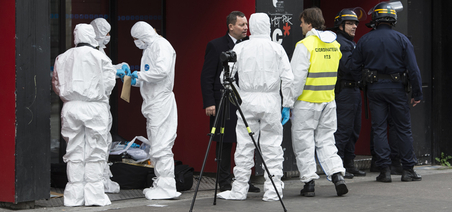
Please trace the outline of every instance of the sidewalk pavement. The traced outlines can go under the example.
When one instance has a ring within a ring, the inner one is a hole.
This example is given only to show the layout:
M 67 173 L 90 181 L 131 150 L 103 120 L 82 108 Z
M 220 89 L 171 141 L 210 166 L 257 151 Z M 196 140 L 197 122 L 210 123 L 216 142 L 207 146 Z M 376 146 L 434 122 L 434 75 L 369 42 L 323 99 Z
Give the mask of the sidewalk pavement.
M 415 171 L 423 176 L 422 181 L 408 182 L 402 182 L 399 175 L 392 175 L 392 183 L 375 182 L 375 178 L 379 174 L 367 172 L 367 176 L 350 179 L 345 179 L 350 193 L 341 197 L 337 196 L 333 184 L 327 180 L 325 175 L 320 175 L 320 179 L 316 180 L 315 197 L 301 197 L 299 193 L 303 185 L 297 178 L 284 179 L 285 186 L 283 202 L 287 211 L 313 211 L 317 212 L 334 211 L 360 212 L 365 211 L 396 211 L 400 212 L 409 211 L 452 212 L 452 169 L 446 169 L 440 166 L 416 166 Z M 59 207 L 39 208 L 28 210 L 21 210 L 21 212 L 29 212 L 84 211 L 88 212 L 95 211 L 128 212 L 154 211 L 177 212 L 181 211 L 188 212 L 192 202 L 194 191 L 184 192 L 178 200 L 148 200 L 144 198 L 140 198 L 125 200 L 113 201 L 111 205 L 103 207 Z M 249 193 L 247 199 L 243 201 L 237 201 L 217 199 L 216 205 L 213 205 L 214 190 L 204 190 L 198 192 L 193 211 L 198 212 L 229 211 L 251 212 L 257 211 L 284 212 L 282 205 L 280 201 L 268 202 L 262 201 L 263 192 L 257 193 Z M 254 184 L 263 190 L 262 181 Z M 13 211 L 8 209 L 0 209 L 0 212 Z

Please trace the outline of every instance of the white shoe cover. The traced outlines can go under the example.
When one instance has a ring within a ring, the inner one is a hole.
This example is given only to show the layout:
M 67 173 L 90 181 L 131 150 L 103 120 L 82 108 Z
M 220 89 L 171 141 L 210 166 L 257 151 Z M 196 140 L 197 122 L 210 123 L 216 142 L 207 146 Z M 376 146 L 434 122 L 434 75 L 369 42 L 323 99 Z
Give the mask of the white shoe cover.
M 64 206 L 73 207 L 78 206 L 82 206 L 85 204 L 83 192 L 84 187 L 84 183 L 67 183 L 64 192 Z
M 279 201 L 279 199 L 276 193 L 277 192 L 271 191 L 270 190 L 266 192 L 265 193 L 262 199 L 264 201 L 270 202 L 271 201 Z M 279 191 L 279 196 L 280 194 L 282 200 L 283 196 L 282 191 Z
M 221 199 L 232 200 L 245 200 L 246 198 L 246 194 L 244 195 L 240 194 L 236 192 L 229 191 L 225 191 L 220 193 L 219 194 L 218 192 L 217 197 Z
M 110 164 L 105 164 L 105 167 L 103 173 L 102 179 L 104 186 L 104 192 L 107 193 L 119 193 L 120 191 L 120 187 L 118 183 L 111 180 L 110 178 L 113 177 L 113 176 L 110 169 Z
M 278 195 L 275 190 L 272 183 L 270 182 L 265 182 L 264 184 L 264 188 L 265 192 L 263 197 L 262 200 L 265 201 L 279 201 Z M 283 193 L 284 183 L 281 181 L 275 180 L 275 185 L 282 200 L 283 196 Z
M 218 198 L 232 200 L 244 200 L 248 197 L 247 196 L 249 185 L 247 182 L 240 182 L 236 180 L 232 184 L 232 189 L 229 191 L 225 191 L 218 194 L 217 195 Z
M 156 199 L 173 199 L 178 198 L 181 194 L 182 193 L 178 192 L 177 193 L 176 184 L 174 177 L 157 177 L 155 178 L 154 179 L 153 186 L 149 188 L 143 189 L 143 193 L 147 199 L 151 200 Z
M 177 198 L 182 194 L 174 189 L 175 190 L 169 190 L 157 187 L 151 187 L 143 190 L 143 193 L 147 199 L 151 200 L 156 199 L 173 199 Z
M 113 181 L 110 179 L 105 179 L 104 177 L 103 181 L 104 185 L 104 189 L 105 193 L 119 193 L 120 191 L 120 187 L 118 183 Z

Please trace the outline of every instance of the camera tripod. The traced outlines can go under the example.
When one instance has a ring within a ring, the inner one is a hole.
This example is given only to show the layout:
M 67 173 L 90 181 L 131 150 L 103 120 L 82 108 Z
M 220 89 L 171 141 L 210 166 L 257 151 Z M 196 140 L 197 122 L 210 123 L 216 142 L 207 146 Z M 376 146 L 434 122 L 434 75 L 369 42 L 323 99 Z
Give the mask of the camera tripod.
M 273 176 L 270 174 L 260 149 L 255 140 L 253 136 L 255 134 L 251 130 L 240 107 L 241 99 L 236 89 L 233 84 L 232 85 L 233 80 L 230 76 L 229 71 L 229 66 L 227 62 L 222 59 L 224 68 L 223 85 L 222 96 L 219 105 L 218 112 L 216 115 L 211 132 L 208 134 L 210 137 L 208 145 L 198 180 L 192 202 L 189 211 L 192 212 L 196 198 L 199 188 L 200 183 L 202 179 L 203 173 L 210 148 L 213 139 L 217 128 L 216 128 L 219 124 L 219 118 L 221 113 L 220 141 L 219 153 L 216 159 L 217 163 L 217 167 L 215 187 L 214 200 L 213 205 L 216 205 L 217 191 L 218 187 L 219 171 L 221 162 L 224 133 L 225 124 L 229 111 L 229 105 L 228 98 L 237 108 L 242 118 L 249 134 L 260 158 L 267 174 L 275 190 L 283 208 L 285 212 L 287 211 L 280 195 L 273 180 Z M 235 62 L 234 60 L 229 62 Z

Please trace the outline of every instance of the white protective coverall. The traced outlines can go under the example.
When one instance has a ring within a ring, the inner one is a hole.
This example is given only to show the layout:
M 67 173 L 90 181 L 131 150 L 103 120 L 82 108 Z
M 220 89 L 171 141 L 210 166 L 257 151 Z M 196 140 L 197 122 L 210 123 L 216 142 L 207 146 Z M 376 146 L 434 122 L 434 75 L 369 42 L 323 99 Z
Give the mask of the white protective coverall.
M 232 71 L 232 76 L 238 73 L 240 87 L 236 86 L 242 99 L 241 108 L 251 130 L 255 132 L 254 138 L 256 142 L 260 136 L 259 145 L 265 162 L 274 181 L 280 195 L 283 196 L 282 190 L 284 185 L 281 179 L 283 175 L 283 151 L 281 145 L 283 138 L 283 127 L 281 123 L 281 102 L 280 89 L 282 89 L 283 101 L 283 107 L 291 107 L 293 103 L 292 87 L 293 76 L 287 55 L 283 47 L 270 39 L 270 21 L 268 15 L 263 13 L 256 13 L 251 15 L 249 25 L 251 35 L 249 40 L 238 44 L 232 49 L 237 55 L 237 61 Z M 237 144 L 234 161 L 236 165 L 233 170 L 235 178 L 231 191 L 225 191 L 218 194 L 218 198 L 238 200 L 246 200 L 249 184 L 251 169 L 254 165 L 254 152 L 255 148 L 239 111 L 237 111 L 238 120 L 236 129 L 237 135 Z M 280 200 L 266 172 L 265 175 L 264 192 L 263 201 L 269 201 Z
M 152 187 L 148 188 L 143 191 L 147 199 L 170 199 L 179 197 L 181 193 L 177 192 L 174 171 L 174 162 L 172 150 L 173 145 L 176 138 L 177 124 L 177 107 L 173 90 L 175 71 L 176 52 L 168 41 L 164 38 L 157 34 L 152 26 L 145 22 L 141 21 L 135 23 L 131 30 L 131 37 L 138 39 L 135 43 L 140 42 L 140 48 L 144 50 L 141 60 L 141 71 L 137 72 L 138 78 L 135 86 L 140 87 L 140 91 L 143 99 L 142 109 L 142 113 L 147 120 L 147 131 L 148 139 L 151 143 L 150 154 L 156 176 Z
M 295 48 L 291 62 L 294 78 L 293 90 L 295 101 L 294 107 L 292 111 L 292 145 L 295 154 L 301 182 L 305 183 L 319 178 L 316 172 L 315 152 L 321 166 L 330 181 L 332 175 L 339 172 L 345 175 L 345 170 L 341 159 L 338 155 L 335 143 L 334 133 L 337 129 L 336 105 L 335 101 L 320 103 L 315 103 L 296 100 L 302 93 L 305 86 L 310 64 L 310 53 L 303 43 L 299 43 Z M 320 31 L 313 29 L 306 33 L 306 37 L 311 36 L 316 36 L 325 43 L 330 43 L 336 41 L 336 34 L 330 31 Z
M 54 92 L 59 95 L 64 104 L 61 113 L 61 133 L 67 144 L 66 153 L 63 158 L 67 165 L 67 172 L 68 182 L 64 191 L 64 206 L 96 205 L 102 206 L 111 204 L 109 198 L 104 192 L 104 187 L 102 179 L 102 173 L 105 168 L 108 151 L 110 144 L 109 135 L 111 119 L 109 97 L 115 85 L 115 78 L 116 72 L 110 60 L 106 55 L 94 48 L 97 44 L 93 27 L 87 24 L 78 24 L 74 31 L 74 42 L 76 46 L 82 43 L 92 45 L 75 47 L 58 56 L 55 61 L 52 83 Z
M 111 29 L 111 27 L 109 23 L 103 18 L 97 18 L 89 23 L 93 26 L 96 36 L 96 38 L 95 38 L 99 45 L 99 49 L 102 53 L 106 54 L 104 50 L 104 49 L 110 40 L 110 36 L 107 36 L 107 33 L 109 33 Z M 110 165 L 106 165 L 103 174 L 103 178 L 104 188 L 105 192 L 110 193 L 119 193 L 120 191 L 120 187 L 118 183 L 111 180 L 110 178 L 113 177 L 113 176 L 110 170 Z M 117 65 L 113 65 L 115 69 L 121 69 L 123 64 L 127 64 L 126 63 L 122 63 Z M 112 138 L 110 132 L 109 135 L 110 145 L 112 142 Z M 109 153 L 111 149 L 111 144 L 108 148 L 108 153 Z M 112 119 L 110 122 L 110 127 L 109 127 L 111 130 Z M 106 159 L 108 162 L 108 155 L 110 154 L 107 154 L 107 159 Z M 116 78 L 120 78 L 117 75 Z
M 98 43 L 99 49 L 101 52 L 105 54 L 104 48 L 105 49 L 110 40 L 110 36 L 107 36 L 107 32 L 108 34 L 111 30 L 111 25 L 103 18 L 97 18 L 90 22 L 93 27 L 96 34 L 96 38 L 95 38 Z

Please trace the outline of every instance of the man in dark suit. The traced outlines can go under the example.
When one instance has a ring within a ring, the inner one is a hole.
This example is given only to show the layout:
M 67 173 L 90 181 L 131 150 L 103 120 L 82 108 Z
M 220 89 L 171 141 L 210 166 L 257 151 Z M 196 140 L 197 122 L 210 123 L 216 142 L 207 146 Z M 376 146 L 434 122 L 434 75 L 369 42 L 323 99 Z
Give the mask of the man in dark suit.
M 221 90 L 223 89 L 219 76 L 223 68 L 223 65 L 220 60 L 221 53 L 232 49 L 237 41 L 239 42 L 246 37 L 248 28 L 247 20 L 243 12 L 237 11 L 232 11 L 227 17 L 227 24 L 228 30 L 227 34 L 211 41 L 207 44 L 204 63 L 201 75 L 201 84 L 203 99 L 203 107 L 206 111 L 206 115 L 210 117 L 210 127 L 212 127 L 217 113 L 222 94 Z M 231 190 L 231 156 L 233 144 L 236 140 L 236 131 L 235 131 L 237 119 L 236 111 L 237 109 L 233 104 L 229 104 L 230 108 L 229 115 L 230 119 L 226 121 L 224 133 L 223 143 L 219 173 L 219 179 L 220 191 Z M 219 136 L 215 136 L 213 140 L 217 142 L 216 150 L 217 158 L 219 158 L 219 143 L 220 141 Z M 260 189 L 250 184 L 249 192 L 259 192 Z

